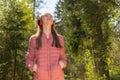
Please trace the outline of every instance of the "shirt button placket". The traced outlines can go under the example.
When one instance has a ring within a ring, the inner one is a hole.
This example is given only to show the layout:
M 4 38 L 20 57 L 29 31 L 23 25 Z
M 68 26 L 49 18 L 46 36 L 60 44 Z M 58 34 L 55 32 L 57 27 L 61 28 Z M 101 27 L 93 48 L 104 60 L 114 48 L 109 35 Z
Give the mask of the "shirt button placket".
M 50 59 L 50 46 L 49 39 L 47 39 L 47 43 L 48 55 L 48 72 L 49 80 L 53 80 L 51 78 L 51 72 Z

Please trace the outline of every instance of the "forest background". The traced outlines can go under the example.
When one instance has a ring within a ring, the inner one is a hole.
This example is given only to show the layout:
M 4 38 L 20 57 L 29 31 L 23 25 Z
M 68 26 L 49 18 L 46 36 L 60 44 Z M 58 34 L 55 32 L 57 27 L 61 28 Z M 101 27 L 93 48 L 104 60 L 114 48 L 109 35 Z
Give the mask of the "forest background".
M 120 80 L 120 0 L 58 0 L 57 4 L 56 5 L 55 10 L 53 15 L 56 22 L 56 28 L 55 26 L 56 31 L 64 36 L 65 42 L 65 50 L 67 57 L 67 63 L 68 61 L 67 67 L 65 70 L 65 79 L 68 80 Z M 41 0 L 0 0 L 0 80 L 32 80 L 32 76 L 33 74 L 29 71 L 28 70 L 25 65 L 25 56 L 27 51 L 28 45 L 28 41 L 31 35 L 35 33 L 36 31 L 36 21 L 41 13 L 36 10 L 39 10 L 43 7 L 45 3 Z

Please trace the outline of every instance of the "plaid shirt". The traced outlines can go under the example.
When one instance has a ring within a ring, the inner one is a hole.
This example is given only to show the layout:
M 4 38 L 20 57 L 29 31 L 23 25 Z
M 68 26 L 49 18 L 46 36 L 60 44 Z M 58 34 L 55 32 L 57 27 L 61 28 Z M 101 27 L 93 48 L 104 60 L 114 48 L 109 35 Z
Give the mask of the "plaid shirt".
M 34 35 L 31 36 L 29 40 L 28 53 L 27 51 L 26 60 L 26 65 L 31 72 L 33 72 L 33 67 L 36 63 L 38 67 L 37 66 L 37 70 L 34 74 L 34 80 L 64 80 L 64 74 L 63 70 L 59 64 L 60 59 L 62 62 L 63 60 L 65 67 L 66 65 L 66 55 L 64 49 L 64 41 L 63 36 L 59 35 L 58 36 L 60 43 L 62 46 L 62 48 L 58 48 L 54 47 L 51 46 L 53 39 L 52 35 L 51 33 L 48 39 L 45 34 L 44 32 L 42 35 L 41 42 L 42 40 L 42 48 L 39 50 L 36 49 L 36 36 Z

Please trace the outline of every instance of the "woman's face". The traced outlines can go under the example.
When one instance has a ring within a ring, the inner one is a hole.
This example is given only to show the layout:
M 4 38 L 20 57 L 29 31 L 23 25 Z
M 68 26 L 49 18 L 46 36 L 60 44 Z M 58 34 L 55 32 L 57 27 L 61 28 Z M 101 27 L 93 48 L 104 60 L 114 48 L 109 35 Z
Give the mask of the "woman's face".
M 51 14 L 47 13 L 45 15 L 44 14 L 42 18 L 43 24 L 48 25 L 50 25 L 50 27 L 53 23 L 53 18 Z

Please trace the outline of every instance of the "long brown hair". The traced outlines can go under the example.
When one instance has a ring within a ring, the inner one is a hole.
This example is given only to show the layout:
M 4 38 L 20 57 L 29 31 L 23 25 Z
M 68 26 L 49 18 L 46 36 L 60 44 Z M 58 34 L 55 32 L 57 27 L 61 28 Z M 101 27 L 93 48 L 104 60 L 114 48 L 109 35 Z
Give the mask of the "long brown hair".
M 37 42 L 37 49 L 40 49 L 42 47 L 42 41 L 41 38 L 43 33 L 43 25 L 42 25 L 42 18 L 41 17 L 38 19 L 37 24 L 38 24 L 38 29 L 39 29 L 38 35 L 36 39 L 36 42 Z M 51 46 L 53 47 L 54 45 L 56 48 L 62 48 L 61 44 L 60 43 L 58 36 L 55 30 L 54 30 L 54 23 L 51 25 L 51 32 L 53 37 L 53 40 Z M 55 21 L 54 21 L 55 22 Z

